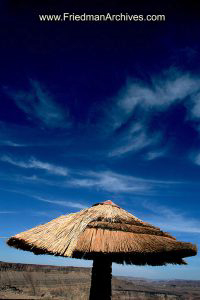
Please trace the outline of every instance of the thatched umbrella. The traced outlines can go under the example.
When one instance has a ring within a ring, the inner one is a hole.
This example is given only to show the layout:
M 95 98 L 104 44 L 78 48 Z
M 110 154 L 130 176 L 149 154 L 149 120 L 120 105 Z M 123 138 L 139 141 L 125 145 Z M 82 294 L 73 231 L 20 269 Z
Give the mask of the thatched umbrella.
M 89 259 L 93 260 L 92 277 L 90 295 L 90 299 L 111 299 L 111 276 L 112 262 L 123 264 L 145 265 L 160 266 L 168 263 L 175 264 L 187 264 L 183 259 L 185 257 L 196 255 L 197 251 L 196 246 L 190 243 L 177 241 L 174 237 L 154 226 L 142 221 L 133 215 L 108 200 L 102 203 L 98 203 L 87 209 L 82 210 L 79 212 L 61 216 L 43 225 L 38 226 L 34 228 L 11 237 L 7 242 L 8 245 L 25 250 L 31 251 L 35 254 L 50 254 L 60 256 Z

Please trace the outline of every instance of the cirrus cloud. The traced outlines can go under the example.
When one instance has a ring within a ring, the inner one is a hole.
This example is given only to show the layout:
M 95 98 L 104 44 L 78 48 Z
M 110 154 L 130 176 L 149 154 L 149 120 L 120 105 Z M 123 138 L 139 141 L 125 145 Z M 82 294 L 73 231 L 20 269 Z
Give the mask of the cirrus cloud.
M 174 104 L 184 107 L 185 113 L 185 118 L 196 131 L 200 134 L 200 76 L 195 75 L 188 72 L 183 72 L 176 69 L 172 68 L 156 76 L 152 76 L 149 82 L 135 79 L 130 79 L 113 100 L 112 105 L 112 116 L 105 117 L 110 120 L 109 133 L 113 137 L 111 150 L 109 151 L 108 156 L 113 157 L 120 157 L 132 153 L 139 152 L 145 150 L 146 154 L 142 156 L 148 160 L 152 160 L 167 154 L 170 146 L 166 144 L 171 142 L 164 140 L 163 130 L 165 123 L 161 129 L 159 127 L 152 129 L 151 124 L 155 114 L 161 116 Z M 164 143 L 167 148 L 163 147 Z M 106 124 L 109 123 L 107 119 Z
M 65 107 L 65 110 L 55 101 L 53 95 L 38 81 L 30 79 L 30 90 L 21 90 L 15 91 L 8 89 L 9 88 L 4 89 L 6 94 L 12 99 L 14 100 L 19 109 L 23 111 L 26 115 L 29 120 L 36 121 L 43 126 L 47 128 L 66 128 L 70 126 L 71 122 L 69 116 L 69 112 Z
M 24 161 L 16 160 L 6 155 L 5 155 L 0 158 L 1 162 L 2 161 L 16 166 L 21 168 L 30 169 L 37 169 L 44 170 L 50 173 L 55 175 L 66 176 L 68 175 L 68 169 L 66 168 L 51 164 L 47 162 L 43 162 L 38 160 L 33 157 L 28 160 L 29 161 Z

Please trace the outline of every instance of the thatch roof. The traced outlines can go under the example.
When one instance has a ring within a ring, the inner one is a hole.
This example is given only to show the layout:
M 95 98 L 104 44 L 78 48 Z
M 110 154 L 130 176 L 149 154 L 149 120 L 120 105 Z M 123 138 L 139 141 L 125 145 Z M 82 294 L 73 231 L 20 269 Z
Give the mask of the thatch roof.
M 168 263 L 177 264 L 186 264 L 182 258 L 189 256 L 196 255 L 197 251 L 196 246 L 192 244 L 178 241 L 168 233 L 162 231 L 158 228 L 143 221 L 109 201 L 101 203 L 98 203 L 89 208 L 73 214 L 64 215 L 49 222 L 11 237 L 7 242 L 8 245 L 17 248 L 30 251 L 36 254 L 49 254 L 61 256 L 89 259 L 93 259 L 98 256 L 107 256 L 114 262 L 141 265 L 149 264 L 150 265 L 163 265 Z

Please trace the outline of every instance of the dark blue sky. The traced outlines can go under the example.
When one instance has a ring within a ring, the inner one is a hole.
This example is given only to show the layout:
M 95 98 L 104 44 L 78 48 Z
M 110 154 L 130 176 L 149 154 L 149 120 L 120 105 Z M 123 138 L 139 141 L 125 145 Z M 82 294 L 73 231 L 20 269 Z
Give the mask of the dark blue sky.
M 199 211 L 200 181 L 200 62 L 199 58 L 200 44 L 199 38 L 200 20 L 198 13 L 198 6 L 191 1 L 187 6 L 177 1 L 166 1 L 161 5 L 155 1 L 141 2 L 132 7 L 126 3 L 110 2 L 109 7 L 99 0 L 94 8 L 86 3 L 75 6 L 69 1 L 68 5 L 61 1 L 47 1 L 45 5 L 38 5 L 36 1 L 2 1 L 1 18 L 1 33 L 0 94 L 1 98 L 0 121 L 0 160 L 1 236 L 6 237 L 48 221 L 63 214 L 77 211 L 94 203 L 110 199 L 140 218 L 174 234 L 178 239 L 198 244 L 200 229 Z M 55 14 L 64 12 L 94 13 L 117 12 L 136 14 L 165 14 L 166 22 L 39 22 L 38 14 Z M 188 267 L 170 266 L 165 268 L 133 267 L 114 266 L 114 274 L 134 275 L 137 270 L 137 275 L 153 278 L 174 278 L 199 279 L 199 257 L 187 258 Z M 7 261 L 52 264 L 85 265 L 89 262 L 43 256 L 39 256 L 9 248 L 1 238 L 1 260 Z

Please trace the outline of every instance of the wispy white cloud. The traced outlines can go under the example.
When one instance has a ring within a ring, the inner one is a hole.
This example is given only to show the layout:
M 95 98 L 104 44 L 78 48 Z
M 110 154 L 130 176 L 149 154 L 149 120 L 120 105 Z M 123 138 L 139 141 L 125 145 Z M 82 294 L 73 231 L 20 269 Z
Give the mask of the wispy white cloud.
M 192 98 L 192 105 L 190 109 L 190 116 L 191 118 L 196 120 L 200 119 L 200 90 L 199 92 L 195 94 L 195 92 Z
M 176 101 L 180 101 L 184 99 L 189 96 L 196 97 L 200 90 L 200 78 L 196 77 L 189 73 L 184 73 L 179 71 L 175 69 L 171 69 L 157 77 L 152 77 L 151 84 L 147 84 L 141 81 L 134 81 L 128 82 L 126 87 L 121 94 L 118 100 L 119 106 L 128 114 L 132 113 L 136 105 L 140 105 L 144 107 L 153 108 L 166 109 L 168 106 Z
M 195 164 L 200 166 L 200 153 L 199 153 L 195 155 L 194 154 L 190 156 L 191 159 Z
M 109 156 L 119 156 L 144 150 L 148 153 L 145 158 L 150 160 L 162 155 L 164 155 L 165 150 L 161 148 L 163 137 L 163 129 L 158 127 L 152 133 L 150 130 L 150 124 L 155 112 L 160 113 L 164 112 L 173 104 L 178 103 L 185 107 L 186 113 L 186 118 L 189 120 L 194 120 L 200 122 L 200 77 L 186 72 L 182 72 L 176 69 L 171 68 L 171 69 L 151 78 L 151 82 L 147 82 L 140 80 L 132 79 L 127 82 L 126 86 L 122 88 L 118 95 L 114 99 L 112 105 L 112 115 L 110 118 L 110 132 L 115 135 L 115 139 L 110 152 L 109 151 Z M 194 128 L 200 132 L 200 124 Z M 107 113 L 107 117 L 109 120 L 109 116 Z
M 108 192 L 135 193 L 142 193 L 151 191 L 155 182 L 147 180 L 140 178 L 124 175 L 110 171 L 103 171 L 95 172 L 90 171 L 90 172 L 83 172 L 79 178 L 73 178 L 67 181 L 67 185 L 72 187 L 93 188 L 99 190 L 103 190 Z
M 65 112 L 54 99 L 54 97 L 36 80 L 30 80 L 30 91 L 14 91 L 7 89 L 5 89 L 6 94 L 10 96 L 15 102 L 18 107 L 27 115 L 28 119 L 32 120 L 36 120 L 40 122 L 44 126 L 50 128 L 56 128 L 69 127 L 70 123 L 69 118 L 69 113 L 65 108 Z
M 70 170 L 70 175 L 66 177 L 60 177 L 57 180 L 50 178 L 47 179 L 36 175 L 27 176 L 19 175 L 14 174 L 13 176 L 10 175 L 6 177 L 0 174 L 0 178 L 7 181 L 14 181 L 21 184 L 26 183 L 32 185 L 43 185 L 59 187 L 66 189 L 72 188 L 73 189 L 81 188 L 101 191 L 105 191 L 109 193 L 115 193 L 128 194 L 147 195 L 151 196 L 157 194 L 161 191 L 165 190 L 169 188 L 169 186 L 176 185 L 185 184 L 184 182 L 176 181 L 170 181 L 149 179 L 127 175 L 125 175 L 108 170 L 90 171 L 77 171 Z M 46 199 L 50 201 L 52 199 Z M 64 199 L 64 203 L 66 202 Z M 70 203 L 68 200 L 68 204 Z
M 191 151 L 191 153 L 189 153 L 189 160 L 193 163 L 198 166 L 200 166 L 200 152 L 199 151 L 197 152 L 195 148 L 195 151 Z
M 52 211 L 51 213 L 47 211 L 31 211 L 30 214 L 34 216 L 41 217 L 52 217 Z
M 40 217 L 44 218 L 42 217 L 52 218 L 50 219 L 58 217 L 60 217 L 58 216 L 63 215 L 63 211 L 54 210 L 42 211 L 35 211 L 31 210 L 33 211 L 28 211 L 29 214 L 33 216 Z
M 144 128 L 141 129 L 141 130 L 136 133 L 126 133 L 126 135 L 122 138 L 120 140 L 120 144 L 122 144 L 121 146 L 117 147 L 109 152 L 109 156 L 112 157 L 121 156 L 130 152 L 132 152 L 134 153 L 139 151 L 151 145 L 151 146 L 157 144 L 159 141 L 160 137 L 158 134 L 150 137 L 146 135 Z
M 146 153 L 145 158 L 145 159 L 151 161 L 149 160 L 153 160 L 164 156 L 167 154 L 167 150 L 169 149 L 164 148 L 163 149 L 153 150 Z
M 26 145 L 24 144 L 16 143 L 12 141 L 8 140 L 2 140 L 1 142 L 0 140 L 0 145 L 14 147 L 23 147 Z
M 86 207 L 86 206 L 80 203 L 71 201 L 58 200 L 54 200 L 48 199 L 38 196 L 32 196 L 38 200 L 49 203 L 56 205 L 62 206 L 64 207 L 68 207 L 80 209 L 85 209 Z
M 8 123 L 1 121 L 0 122 L 0 146 L 21 147 L 48 147 L 52 146 L 56 147 L 64 147 L 70 145 L 73 139 L 73 137 L 69 137 L 66 139 L 63 138 L 63 133 L 61 132 L 57 134 L 52 137 L 52 133 L 48 133 L 42 128 L 38 128 L 35 126 L 29 127 L 31 126 L 25 125 L 20 125 L 12 123 Z M 60 148 L 59 151 L 62 151 L 60 150 L 64 148 Z
M 14 214 L 19 212 L 16 211 L 11 211 L 7 210 L 9 211 L 0 211 L 0 214 Z
M 18 194 L 36 199 L 40 201 L 45 202 L 56 205 L 66 207 L 76 208 L 79 209 L 83 209 L 87 208 L 87 206 L 81 203 L 74 200 L 75 201 L 70 201 L 53 199 L 48 197 L 38 196 L 40 195 L 35 195 L 34 192 L 30 193 L 30 191 L 24 190 L 18 190 L 1 188 L 0 189 L 7 192 L 12 193 Z M 39 211 L 41 212 L 32 212 L 35 213 L 38 215 L 49 215 L 49 210 L 48 212 L 44 211 Z M 15 211 L 0 211 L 0 213 L 18 213 Z M 56 212 L 58 214 L 61 212 L 57 211 Z M 55 213 L 55 211 L 53 212 Z M 51 213 L 52 215 L 52 212 Z
M 165 206 L 147 202 L 143 202 L 143 204 L 144 208 L 152 212 L 153 214 L 146 221 L 160 227 L 161 229 L 171 231 L 196 233 L 200 233 L 200 221 L 194 218 L 192 218 L 188 217 L 186 213 L 180 212 L 180 210 L 176 210 Z
M 45 162 L 40 161 L 36 159 L 33 157 L 28 160 L 29 161 L 24 161 L 16 160 L 8 156 L 5 155 L 0 158 L 1 161 L 9 163 L 18 167 L 24 168 L 27 169 L 37 169 L 44 170 L 50 173 L 55 175 L 66 176 L 68 175 L 68 169 L 66 168 L 55 165 Z

